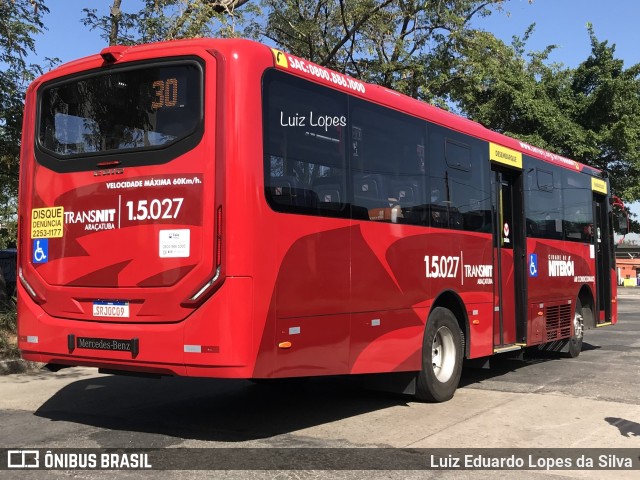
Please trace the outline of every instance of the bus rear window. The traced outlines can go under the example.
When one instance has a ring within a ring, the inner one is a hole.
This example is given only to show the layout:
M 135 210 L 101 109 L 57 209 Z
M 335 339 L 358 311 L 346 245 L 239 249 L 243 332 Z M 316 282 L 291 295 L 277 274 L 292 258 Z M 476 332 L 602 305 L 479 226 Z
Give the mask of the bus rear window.
M 195 132 L 201 120 L 202 104 L 202 69 L 196 61 L 178 64 L 156 65 L 116 70 L 57 83 L 43 90 L 40 96 L 39 123 L 39 146 L 54 157 L 65 159 L 80 156 L 159 148 L 175 143 Z

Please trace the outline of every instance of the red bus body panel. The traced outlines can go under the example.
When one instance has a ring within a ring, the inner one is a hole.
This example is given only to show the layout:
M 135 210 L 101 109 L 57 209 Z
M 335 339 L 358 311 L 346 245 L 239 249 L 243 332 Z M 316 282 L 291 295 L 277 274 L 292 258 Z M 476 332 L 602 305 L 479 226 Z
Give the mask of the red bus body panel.
M 264 70 L 274 67 L 366 99 L 561 166 L 579 170 L 581 165 L 492 132 L 470 121 L 370 84 L 360 91 L 314 75 L 300 60 L 290 56 L 288 68 L 278 64 L 270 48 L 249 41 L 200 39 L 136 47 L 126 50 L 118 62 L 197 55 L 204 63 L 204 135 L 197 147 L 165 164 L 124 168 L 124 172 L 102 175 L 90 171 L 56 173 L 37 163 L 33 150 L 38 86 L 55 79 L 102 67 L 104 59 L 97 55 L 62 66 L 36 81 L 27 94 L 21 160 L 19 265 L 25 280 L 37 294 L 36 299 L 18 282 L 19 346 L 25 359 L 41 362 L 192 376 L 251 378 L 408 371 L 420 371 L 423 335 L 428 315 L 438 297 L 457 298 L 465 316 L 468 359 L 494 354 L 498 277 L 480 278 L 465 266 L 494 265 L 493 234 L 354 220 L 277 213 L 268 206 L 264 193 L 261 80 Z M 548 342 L 544 307 L 574 301 L 583 286 L 595 297 L 596 266 L 587 244 L 528 238 L 525 251 L 538 254 L 540 275 L 527 279 L 527 336 L 531 345 Z M 49 239 L 49 262 L 33 264 L 34 243 L 29 234 L 32 209 L 63 207 L 65 212 L 64 237 Z M 131 222 L 127 202 L 135 209 L 141 200 L 182 199 L 181 216 L 163 221 Z M 158 258 L 161 230 L 190 231 L 190 250 L 187 258 Z M 138 352 L 70 348 L 69 336 L 93 339 L 138 339 Z M 425 255 L 460 259 L 452 278 L 426 278 Z M 91 312 L 95 301 L 103 299 L 129 301 L 128 318 L 96 318 Z M 216 234 L 221 238 L 222 267 L 219 284 L 203 303 L 188 301 L 216 272 Z M 548 276 L 549 258 L 574 262 L 572 278 Z M 106 221 L 88 223 L 78 212 L 105 211 Z M 515 326 L 503 331 L 510 344 L 515 342 Z M 114 226 L 86 230 L 87 224 L 110 224 Z M 614 302 L 611 323 L 617 318 Z M 221 225 L 215 220 L 221 207 Z

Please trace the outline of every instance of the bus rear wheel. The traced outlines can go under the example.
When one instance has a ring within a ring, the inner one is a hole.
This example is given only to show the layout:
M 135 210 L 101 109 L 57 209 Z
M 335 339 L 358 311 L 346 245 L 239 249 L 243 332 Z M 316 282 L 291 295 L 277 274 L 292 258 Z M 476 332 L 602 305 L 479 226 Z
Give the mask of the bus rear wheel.
M 416 398 L 422 401 L 431 402 L 443 402 L 452 398 L 459 383 L 461 375 L 463 355 L 463 335 L 453 313 L 448 309 L 441 307 L 436 307 L 429 316 L 424 335 L 422 351 L 422 369 L 418 374 L 416 386 Z
M 582 348 L 584 328 L 584 324 L 583 309 L 581 301 L 579 297 L 576 301 L 573 323 L 573 333 L 571 337 L 568 341 L 568 348 L 565 355 L 570 358 L 576 358 L 580 353 Z

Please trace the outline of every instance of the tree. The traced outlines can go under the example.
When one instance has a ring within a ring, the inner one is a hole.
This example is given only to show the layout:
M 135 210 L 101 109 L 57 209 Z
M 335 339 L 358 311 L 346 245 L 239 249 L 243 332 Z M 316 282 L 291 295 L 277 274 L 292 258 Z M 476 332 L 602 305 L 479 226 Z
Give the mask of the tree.
M 34 36 L 43 30 L 42 13 L 48 12 L 42 0 L 17 0 L 15 1 L 0 1 L 0 166 L 0 205 L 6 205 L 11 198 L 15 199 L 17 191 L 19 152 L 20 147 L 24 94 L 27 86 L 42 70 L 39 65 L 28 64 L 26 58 L 29 53 L 35 51 Z M 0 206 L 0 222 L 5 223 L 7 216 Z M 0 239 L 0 248 L 3 248 L 2 239 Z M 16 215 L 14 210 L 9 216 Z
M 524 38 L 514 37 L 512 45 L 508 46 L 487 32 L 476 32 L 472 40 L 465 45 L 460 70 L 451 83 L 450 98 L 462 113 L 492 129 L 544 148 L 557 147 L 561 142 L 559 138 L 574 125 L 567 125 L 566 107 L 572 103 L 570 88 L 570 72 L 558 64 L 547 64 L 548 57 L 555 47 L 551 45 L 541 52 L 525 53 L 526 42 L 533 31 L 532 25 L 525 34 Z M 556 153 L 566 154 L 565 148 L 555 148 Z
M 446 105 L 451 77 L 457 71 L 464 45 L 474 36 L 470 23 L 475 17 L 488 15 L 503 8 L 504 0 L 268 0 L 264 0 L 263 5 L 266 10 L 266 26 L 254 26 L 254 30 L 291 53 L 363 80 L 391 88 L 416 98 Z
M 588 26 L 592 49 L 591 55 L 575 69 L 547 61 L 555 46 L 551 45 L 541 52 L 526 52 L 525 45 L 535 28 L 533 24 L 525 33 L 523 38 L 515 37 L 510 47 L 489 34 L 477 33 L 473 41 L 468 43 L 464 52 L 464 75 L 459 75 L 451 91 L 452 98 L 464 114 L 492 129 L 605 171 L 609 174 L 613 193 L 628 201 L 640 200 L 640 64 L 624 70 L 623 61 L 615 58 L 615 46 L 597 40 L 592 27 Z
M 609 173 L 616 193 L 626 201 L 635 201 L 640 199 L 640 63 L 625 69 L 623 61 L 615 58 L 615 45 L 609 46 L 607 41 L 599 42 L 591 25 L 588 28 L 591 42 L 592 52 L 588 59 L 581 63 L 574 72 L 572 88 L 575 95 L 575 109 L 572 113 L 572 117 L 576 123 L 583 127 L 587 133 L 585 141 L 587 156 L 577 157 Z
M 501 10 L 505 0 L 265 0 L 261 2 L 262 11 L 258 12 L 257 2 L 252 3 L 247 0 L 145 0 L 143 8 L 136 12 L 127 13 L 122 10 L 123 0 L 113 0 L 109 15 L 99 16 L 96 9 L 84 9 L 86 26 L 103 31 L 102 36 L 111 44 L 129 44 L 202 36 L 242 36 L 265 40 L 289 52 L 363 80 L 392 88 L 417 98 L 446 105 L 450 79 L 460 60 L 460 52 L 470 37 L 470 22 L 477 16 L 489 15 L 494 10 Z
M 83 25 L 102 31 L 102 36 L 109 45 L 130 45 L 182 38 L 189 38 L 209 36 L 233 36 L 235 32 L 235 23 L 241 19 L 241 13 L 237 10 L 250 0 L 145 0 L 142 8 L 138 12 L 129 13 L 122 11 L 122 0 L 114 0 L 108 15 L 99 16 L 97 9 L 84 8 L 85 16 Z
M 0 249 L 16 246 L 18 171 L 25 89 L 37 75 L 42 73 L 41 66 L 27 63 L 27 57 L 30 52 L 35 52 L 34 36 L 44 30 L 42 15 L 48 12 L 43 0 L 18 0 L 8 1 L 0 0 Z M 6 300 L 4 279 L 0 271 L 0 304 L 4 304 Z

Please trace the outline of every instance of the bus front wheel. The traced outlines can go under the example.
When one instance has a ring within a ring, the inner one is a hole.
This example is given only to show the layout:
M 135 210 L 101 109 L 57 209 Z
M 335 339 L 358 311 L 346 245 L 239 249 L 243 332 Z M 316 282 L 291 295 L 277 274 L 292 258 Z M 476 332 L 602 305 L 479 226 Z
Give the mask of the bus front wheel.
M 423 401 L 432 402 L 443 402 L 452 398 L 459 383 L 461 374 L 463 355 L 463 335 L 453 313 L 448 309 L 441 307 L 436 307 L 429 316 L 424 335 L 422 351 L 422 369 L 418 374 L 416 386 L 416 398 Z

